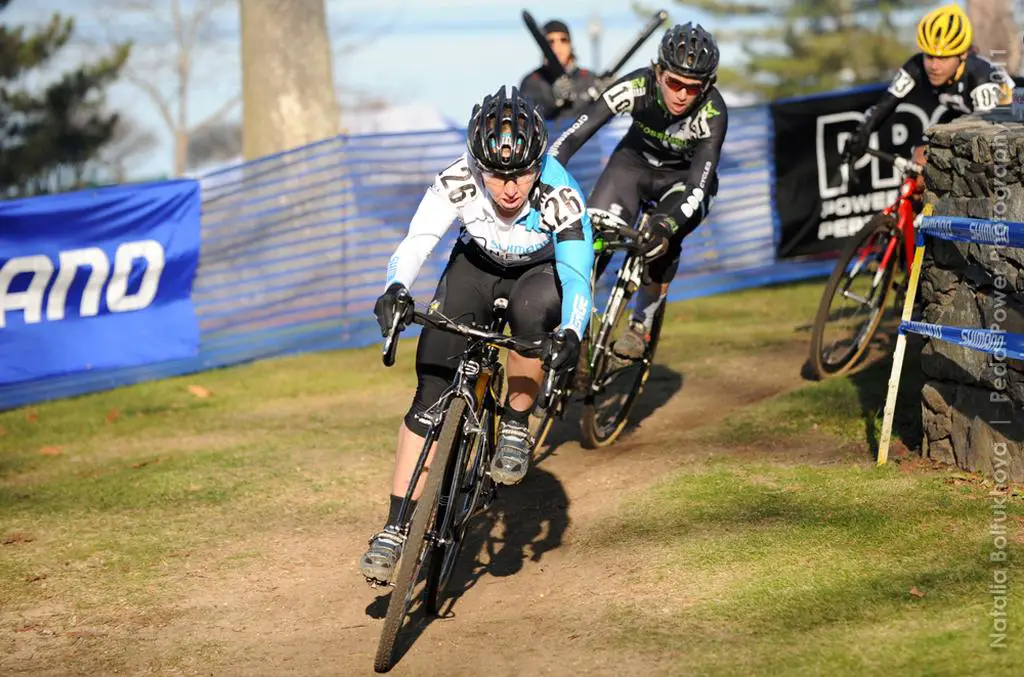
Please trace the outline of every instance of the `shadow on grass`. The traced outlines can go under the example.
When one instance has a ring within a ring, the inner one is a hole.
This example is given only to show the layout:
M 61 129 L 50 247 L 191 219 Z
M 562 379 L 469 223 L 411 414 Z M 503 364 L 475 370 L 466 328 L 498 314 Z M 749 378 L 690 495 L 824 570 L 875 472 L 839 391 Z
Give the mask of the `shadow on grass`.
M 894 413 L 892 435 L 902 441 L 908 450 L 920 452 L 923 438 L 921 407 L 922 390 L 925 378 L 921 368 L 921 350 L 924 342 L 920 337 L 909 335 L 902 368 Z M 864 421 L 865 439 L 876 458 L 893 361 L 892 351 L 887 351 L 884 356 L 867 364 L 848 378 L 857 390 Z
M 664 365 L 654 363 L 643 391 L 630 413 L 627 424 L 615 444 L 634 431 L 648 418 L 664 405 L 682 389 L 684 381 L 684 375 Z M 581 441 L 580 424 L 583 406 L 582 399 L 577 396 L 570 404 L 561 420 L 556 420 L 544 443 L 543 447 L 536 450 L 536 463 L 539 463 L 556 452 L 563 444 Z

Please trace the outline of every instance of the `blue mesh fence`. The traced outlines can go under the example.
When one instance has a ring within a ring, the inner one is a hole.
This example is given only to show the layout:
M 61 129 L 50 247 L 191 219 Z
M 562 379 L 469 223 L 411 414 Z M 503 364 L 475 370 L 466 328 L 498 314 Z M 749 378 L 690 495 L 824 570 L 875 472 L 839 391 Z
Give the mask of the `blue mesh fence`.
M 337 137 L 270 157 L 220 170 L 203 177 L 202 248 L 193 296 L 201 330 L 201 351 L 193 358 L 126 369 L 76 374 L 0 389 L 0 407 L 9 407 L 302 351 L 368 346 L 381 340 L 371 308 L 383 285 L 387 263 L 432 177 L 465 149 L 463 129 L 426 132 Z M 708 220 L 685 241 L 680 268 L 669 297 L 674 300 L 826 274 L 832 262 L 776 263 L 776 234 L 771 207 L 771 126 L 767 107 L 733 109 L 721 164 L 719 194 Z M 617 120 L 608 125 L 571 160 L 569 169 L 588 193 L 629 121 Z M 458 229 L 454 225 L 429 259 L 411 292 L 423 303 L 430 298 Z

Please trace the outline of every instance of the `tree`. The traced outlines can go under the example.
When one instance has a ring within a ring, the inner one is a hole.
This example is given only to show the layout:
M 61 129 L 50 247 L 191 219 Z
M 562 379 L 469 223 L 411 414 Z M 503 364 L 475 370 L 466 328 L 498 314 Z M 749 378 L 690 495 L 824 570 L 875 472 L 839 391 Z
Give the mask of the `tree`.
M 1022 46 L 1019 39 L 1018 26 L 1014 19 L 1010 0 L 971 0 L 967 4 L 967 10 L 973 27 L 974 37 L 973 44 L 979 55 L 991 61 L 1002 63 L 1011 75 L 1020 72 Z
M 141 157 L 150 158 L 154 150 L 159 145 L 157 136 L 152 130 L 139 124 L 135 119 L 119 116 L 114 127 L 111 138 L 99 153 L 98 163 L 107 173 L 113 183 L 123 183 L 127 181 L 131 172 L 130 166 Z
M 189 168 L 198 168 L 215 163 L 222 163 L 230 161 L 236 158 L 241 154 L 242 144 L 242 129 L 240 124 L 232 121 L 219 123 L 207 126 L 190 136 L 187 156 Z
M 931 0 L 757 0 L 750 2 L 735 0 L 677 0 L 680 4 L 701 9 L 721 17 L 765 18 L 765 22 L 757 27 L 721 32 L 721 50 L 740 49 L 746 58 L 741 68 L 720 68 L 720 81 L 724 87 L 756 94 L 765 99 L 770 99 L 835 89 L 852 85 L 886 80 L 913 52 L 914 27 L 898 27 L 893 19 L 896 11 L 934 5 Z
M 222 104 L 203 119 L 194 121 L 189 97 L 201 74 L 199 68 L 205 66 L 210 73 L 215 73 L 217 60 L 211 49 L 215 39 L 216 23 L 213 18 L 218 11 L 231 9 L 237 0 L 206 0 L 153 2 L 149 0 L 105 0 L 102 9 L 107 15 L 105 25 L 124 27 L 126 14 L 134 14 L 143 18 L 152 47 L 129 62 L 124 76 L 144 92 L 156 108 L 172 137 L 172 172 L 179 177 L 186 171 L 191 137 L 221 123 L 240 104 L 240 94 L 236 92 L 226 97 Z
M 68 43 L 74 32 L 74 21 L 55 13 L 45 27 L 31 34 L 22 26 L 0 25 L 0 189 L 7 198 L 74 189 L 84 184 L 102 149 L 112 139 L 119 117 L 104 110 L 104 88 L 117 78 L 131 51 L 131 43 L 118 44 L 109 56 L 65 73 L 44 86 L 29 88 L 24 83 L 42 78 L 40 72 Z M 9 5 L 10 0 L 0 0 L 0 12 Z
M 252 159 L 338 135 L 340 115 L 333 83 L 330 40 L 328 35 L 324 0 L 240 0 L 244 103 L 243 120 L 243 154 L 246 159 Z

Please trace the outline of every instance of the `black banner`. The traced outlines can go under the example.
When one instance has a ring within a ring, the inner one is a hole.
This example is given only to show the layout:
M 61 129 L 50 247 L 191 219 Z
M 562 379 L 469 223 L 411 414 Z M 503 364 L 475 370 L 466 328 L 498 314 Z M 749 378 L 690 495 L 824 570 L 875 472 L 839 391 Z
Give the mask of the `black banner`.
M 896 200 L 901 178 L 891 165 L 871 156 L 863 156 L 855 167 L 855 181 L 852 188 L 845 166 L 841 167 L 840 154 L 849 137 L 864 119 L 864 112 L 876 103 L 888 85 L 880 84 L 835 93 L 782 100 L 770 105 L 774 131 L 774 158 L 775 180 L 772 188 L 773 206 L 782 229 L 777 253 L 780 258 L 833 254 L 875 214 Z M 925 88 L 915 88 L 899 105 L 886 122 L 873 133 L 871 146 L 883 151 L 910 158 L 914 144 L 920 142 L 926 129 L 957 117 L 961 113 L 936 100 L 935 94 Z

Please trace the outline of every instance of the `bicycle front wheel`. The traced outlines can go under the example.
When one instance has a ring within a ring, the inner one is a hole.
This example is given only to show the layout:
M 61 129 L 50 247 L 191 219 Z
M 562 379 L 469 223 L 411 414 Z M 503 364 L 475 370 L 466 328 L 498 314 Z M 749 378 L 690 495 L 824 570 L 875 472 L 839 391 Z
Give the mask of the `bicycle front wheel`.
M 629 415 L 641 393 L 648 377 L 657 347 L 665 311 L 665 303 L 661 304 L 656 312 L 649 340 L 643 357 L 636 360 L 625 359 L 614 354 L 611 347 L 617 337 L 627 326 L 624 299 L 621 305 L 614 314 L 610 313 L 604 318 L 609 328 L 600 332 L 601 345 L 596 348 L 590 388 L 585 399 L 581 419 L 581 434 L 583 446 L 590 449 L 608 446 L 616 441 L 627 424 Z
M 443 604 L 447 587 L 463 546 L 469 523 L 473 517 L 488 506 L 493 495 L 493 483 L 487 473 L 494 434 L 493 401 L 488 393 L 486 404 L 481 408 L 480 430 L 467 435 L 464 430 L 455 452 L 445 470 L 441 493 L 441 507 L 436 521 L 438 534 L 441 539 L 431 560 L 427 575 L 425 599 L 427 613 L 438 615 Z
M 823 293 L 813 326 L 810 350 L 810 365 L 819 379 L 839 375 L 849 371 L 867 350 L 885 311 L 886 300 L 890 292 L 903 247 L 901 234 L 894 218 L 879 213 L 848 243 L 842 252 Z
M 422 565 L 434 555 L 433 538 L 428 538 L 428 532 L 433 526 L 438 513 L 442 482 L 453 450 L 460 440 L 466 402 L 461 398 L 455 398 L 448 408 L 431 464 L 433 470 L 428 472 L 425 488 L 417 503 L 403 551 L 400 567 L 393 588 L 375 659 L 375 671 L 381 673 L 389 671 L 393 665 L 395 643 L 413 600 Z

